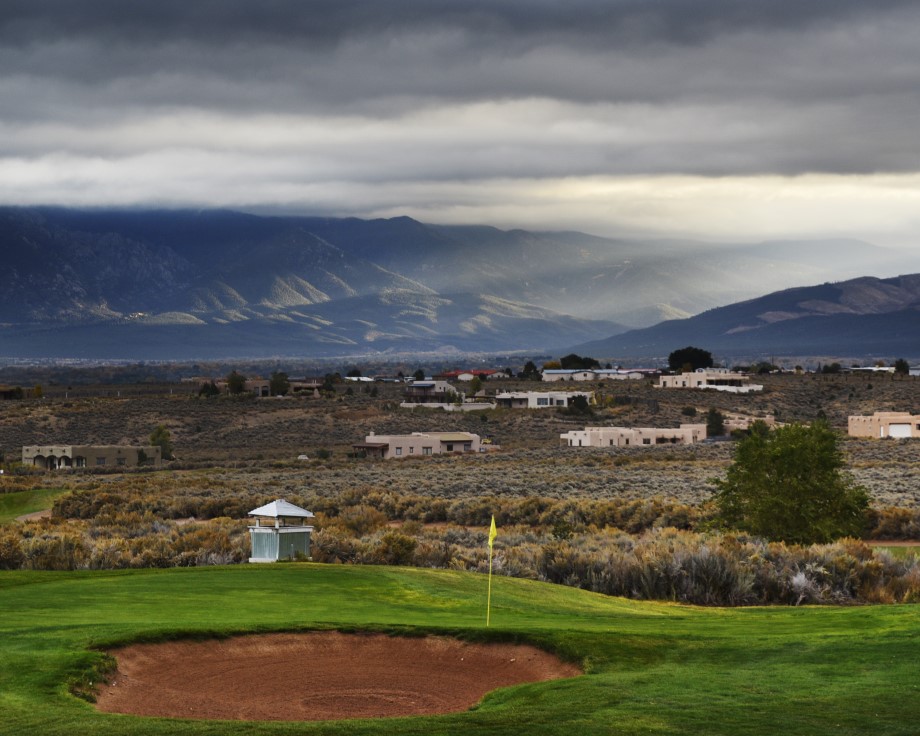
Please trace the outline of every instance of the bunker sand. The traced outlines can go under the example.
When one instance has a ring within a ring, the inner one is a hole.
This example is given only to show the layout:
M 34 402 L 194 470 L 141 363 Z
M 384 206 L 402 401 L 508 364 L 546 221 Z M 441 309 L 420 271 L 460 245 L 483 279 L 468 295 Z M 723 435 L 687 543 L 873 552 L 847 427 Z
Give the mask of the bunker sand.
M 491 690 L 516 684 L 577 676 L 581 669 L 529 645 L 466 643 L 443 637 L 410 638 L 371 634 L 345 634 L 337 632 L 316 632 L 303 634 L 266 634 L 200 642 L 185 641 L 133 645 L 111 651 L 118 664 L 116 676 L 100 689 L 96 705 L 101 711 L 140 715 L 204 719 L 259 720 L 321 720 L 386 717 L 457 712 L 469 709 Z

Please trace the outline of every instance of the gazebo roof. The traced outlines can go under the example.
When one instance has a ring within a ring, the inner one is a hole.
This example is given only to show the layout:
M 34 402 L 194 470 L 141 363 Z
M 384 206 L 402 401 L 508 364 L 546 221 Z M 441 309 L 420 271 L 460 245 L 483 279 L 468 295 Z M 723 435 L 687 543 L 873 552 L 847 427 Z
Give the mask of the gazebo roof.
M 277 518 L 284 517 L 291 517 L 310 518 L 315 517 L 313 513 L 309 511 L 281 499 L 279 499 L 253 510 L 248 513 L 249 516 L 257 516 Z

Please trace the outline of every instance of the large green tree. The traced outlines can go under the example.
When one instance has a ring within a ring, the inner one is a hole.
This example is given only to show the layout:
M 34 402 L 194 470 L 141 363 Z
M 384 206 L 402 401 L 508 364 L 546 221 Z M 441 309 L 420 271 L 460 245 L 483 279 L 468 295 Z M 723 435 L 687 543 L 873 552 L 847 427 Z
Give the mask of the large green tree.
M 692 371 L 701 368 L 708 368 L 713 366 L 713 359 L 711 353 L 703 349 L 691 346 L 672 351 L 668 357 L 668 363 L 670 371 Z
M 235 369 L 226 377 L 226 381 L 229 393 L 237 395 L 242 393 L 245 389 L 246 377 L 240 374 Z
M 560 358 L 560 364 L 561 368 L 569 370 L 590 370 L 601 367 L 599 361 L 591 357 L 583 357 L 573 353 Z
M 270 394 L 273 396 L 285 396 L 290 390 L 290 381 L 287 373 L 278 371 L 271 374 L 269 384 Z
M 173 447 L 169 430 L 162 424 L 156 426 L 149 437 L 149 441 L 152 446 L 159 446 L 161 450 L 161 455 L 164 460 L 172 459 L 173 453 Z
M 721 519 L 728 526 L 771 539 L 801 544 L 826 543 L 844 536 L 859 535 L 864 521 L 864 512 L 868 505 L 868 495 L 844 469 L 844 459 L 838 444 L 838 436 L 825 422 L 819 421 L 809 425 L 794 424 L 769 430 L 761 423 L 754 423 L 751 435 L 737 443 L 733 461 L 724 479 L 716 482 L 718 489 L 716 501 Z

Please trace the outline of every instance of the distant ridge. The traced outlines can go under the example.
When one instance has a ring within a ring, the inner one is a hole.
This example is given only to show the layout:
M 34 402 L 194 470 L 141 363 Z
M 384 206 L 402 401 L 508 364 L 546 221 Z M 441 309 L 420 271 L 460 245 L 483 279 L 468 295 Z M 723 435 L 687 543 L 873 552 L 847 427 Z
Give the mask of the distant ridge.
M 725 357 L 829 355 L 860 357 L 888 356 L 920 359 L 920 273 L 884 279 L 863 277 L 841 282 L 788 289 L 750 300 L 710 310 L 691 318 L 667 321 L 646 329 L 629 331 L 606 339 L 579 344 L 571 349 L 594 356 L 662 356 L 679 347 L 692 343 Z
M 532 232 L 481 226 L 438 226 L 403 217 L 371 220 L 312 217 L 269 217 L 225 210 L 128 210 L 0 207 L 0 252 L 4 262 L 0 288 L 0 357 L 132 359 L 195 359 L 289 355 L 313 356 L 400 352 L 544 352 L 558 345 L 584 343 L 761 294 L 764 290 L 897 268 L 905 257 L 853 239 L 726 246 L 687 241 L 645 241 L 601 238 L 576 232 Z M 920 253 L 909 261 L 920 271 Z

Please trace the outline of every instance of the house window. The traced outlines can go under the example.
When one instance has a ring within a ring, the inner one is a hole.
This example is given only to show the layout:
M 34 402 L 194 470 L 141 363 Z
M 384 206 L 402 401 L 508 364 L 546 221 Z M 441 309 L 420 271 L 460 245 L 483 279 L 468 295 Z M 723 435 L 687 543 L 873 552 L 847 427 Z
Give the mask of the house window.
M 448 443 L 450 444 L 446 444 L 446 451 L 448 452 L 452 452 L 454 451 L 454 447 L 452 443 Z
M 122 457 L 118 457 L 120 458 L 117 458 L 117 465 L 120 466 L 125 466 L 126 464 L 126 458 Z
M 104 457 L 97 457 L 96 460 L 96 465 L 98 466 L 102 466 L 106 465 L 106 458 Z
M 428 455 L 432 455 L 432 447 L 423 447 L 422 450 L 422 454 L 428 456 Z
M 651 443 L 651 442 L 650 438 L 644 438 L 643 440 L 643 444 L 646 445 L 650 445 Z
M 402 454 L 402 448 L 400 447 L 396 447 L 395 450 L 395 455 L 397 456 L 401 456 Z
M 409 454 L 414 454 L 414 446 L 410 446 L 409 449 Z
M 559 399 L 560 400 L 556 400 L 556 405 L 559 406 L 565 406 L 565 400 Z
M 463 452 L 467 452 L 471 451 L 472 447 L 472 442 L 468 442 L 463 444 Z
M 548 406 L 550 401 L 548 398 L 537 398 L 537 406 Z

